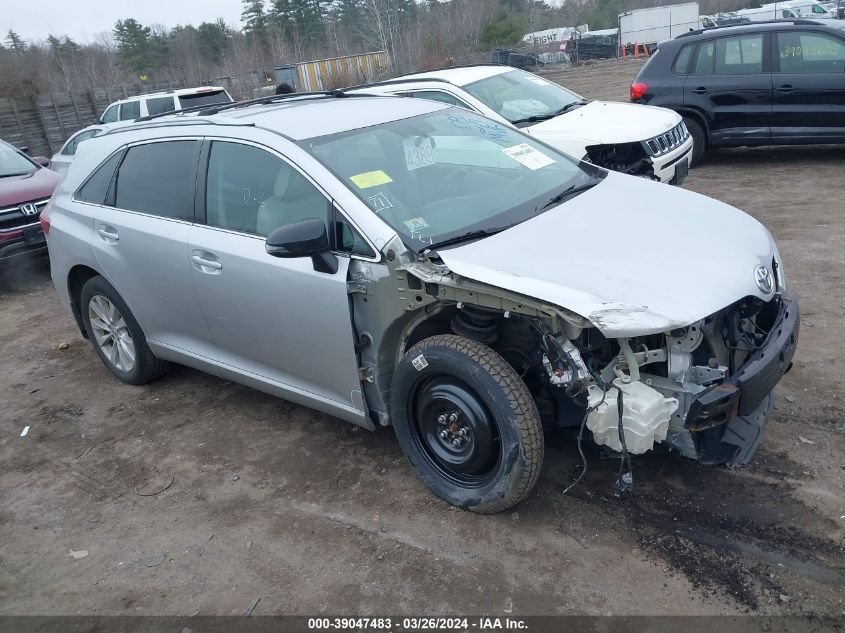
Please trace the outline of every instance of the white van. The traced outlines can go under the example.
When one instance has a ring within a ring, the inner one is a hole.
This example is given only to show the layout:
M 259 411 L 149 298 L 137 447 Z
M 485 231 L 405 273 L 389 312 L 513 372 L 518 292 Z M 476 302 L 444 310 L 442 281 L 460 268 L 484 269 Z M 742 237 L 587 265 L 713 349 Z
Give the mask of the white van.
M 233 102 L 232 98 L 223 87 L 213 86 L 203 86 L 193 88 L 162 91 L 138 95 L 114 102 L 105 111 L 99 119 L 99 123 L 104 124 L 136 119 L 140 117 L 198 106 Z
M 735 15 L 747 18 L 755 22 L 779 19 L 795 19 L 800 18 L 829 19 L 836 18 L 835 13 L 830 11 L 815 0 L 786 0 L 788 1 L 765 4 L 758 8 L 737 10 Z

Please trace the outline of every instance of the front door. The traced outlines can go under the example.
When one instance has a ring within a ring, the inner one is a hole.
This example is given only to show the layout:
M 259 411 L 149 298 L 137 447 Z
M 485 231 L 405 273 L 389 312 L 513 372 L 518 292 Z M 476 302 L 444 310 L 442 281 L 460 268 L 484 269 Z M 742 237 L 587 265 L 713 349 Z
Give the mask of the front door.
M 772 130 L 773 140 L 781 142 L 803 142 L 824 141 L 845 142 L 845 39 L 828 33 L 793 30 L 775 33 L 776 43 L 773 53 L 774 71 L 773 75 L 774 97 Z
M 282 259 L 266 254 L 264 237 L 280 225 L 317 217 L 330 226 L 331 203 L 309 180 L 279 156 L 257 146 L 225 141 L 214 141 L 210 143 L 205 190 L 205 224 L 193 227 L 188 242 L 188 254 L 197 295 L 219 350 L 221 375 L 277 393 L 288 399 L 349 418 L 360 418 L 364 412 L 346 284 L 349 258 L 339 256 L 339 269 L 333 274 L 316 271 L 310 258 Z
M 768 140 L 770 136 L 772 101 L 772 79 L 767 57 L 764 53 L 765 34 L 750 34 L 740 36 L 724 37 L 702 42 L 698 46 L 690 73 L 685 82 L 684 103 L 710 116 L 708 123 L 711 143 L 717 145 L 759 144 Z

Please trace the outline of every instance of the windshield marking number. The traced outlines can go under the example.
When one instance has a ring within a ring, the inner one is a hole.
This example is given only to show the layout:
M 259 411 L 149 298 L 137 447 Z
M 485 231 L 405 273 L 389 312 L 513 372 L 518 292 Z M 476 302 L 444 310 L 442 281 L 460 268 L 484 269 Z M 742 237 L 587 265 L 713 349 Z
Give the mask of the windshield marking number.
M 406 166 L 409 172 L 435 163 L 433 142 L 430 137 L 417 137 L 404 140 L 403 144 Z

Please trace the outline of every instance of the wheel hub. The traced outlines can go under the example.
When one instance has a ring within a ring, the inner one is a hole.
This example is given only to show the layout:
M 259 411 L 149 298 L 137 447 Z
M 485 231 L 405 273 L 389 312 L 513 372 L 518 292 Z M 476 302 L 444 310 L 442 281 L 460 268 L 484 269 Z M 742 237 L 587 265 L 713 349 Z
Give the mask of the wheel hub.
M 492 473 L 498 461 L 500 445 L 497 425 L 481 400 L 467 385 L 451 377 L 439 377 L 428 381 L 419 389 L 414 406 L 417 440 L 431 461 L 443 474 L 464 484 L 479 483 Z

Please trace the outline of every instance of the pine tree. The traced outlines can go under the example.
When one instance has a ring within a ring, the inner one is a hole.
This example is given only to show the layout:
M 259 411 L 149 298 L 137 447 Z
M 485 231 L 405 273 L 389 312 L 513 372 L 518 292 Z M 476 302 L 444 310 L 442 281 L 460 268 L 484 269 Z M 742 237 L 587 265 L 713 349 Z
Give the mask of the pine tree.
M 16 53 L 21 54 L 25 53 L 27 49 L 27 44 L 23 40 L 18 33 L 11 29 L 7 32 L 6 43 L 10 50 Z
M 150 69 L 160 56 L 160 43 L 152 44 L 151 28 L 143 26 L 132 18 L 116 21 L 114 29 L 114 36 L 117 43 L 117 58 L 120 63 L 137 74 L 141 74 Z
M 265 11 L 264 0 L 243 0 L 242 22 L 244 22 L 243 33 L 252 39 L 257 43 L 264 44 L 266 40 L 268 21 L 268 17 Z

